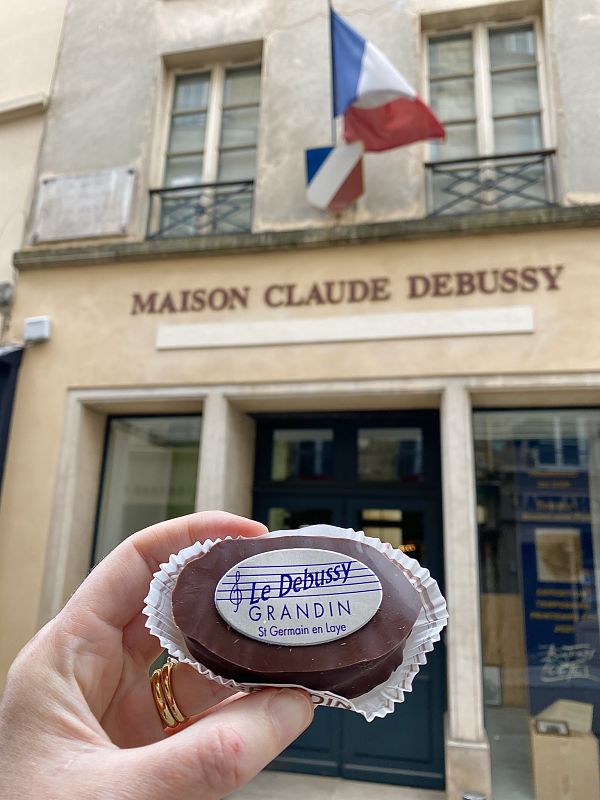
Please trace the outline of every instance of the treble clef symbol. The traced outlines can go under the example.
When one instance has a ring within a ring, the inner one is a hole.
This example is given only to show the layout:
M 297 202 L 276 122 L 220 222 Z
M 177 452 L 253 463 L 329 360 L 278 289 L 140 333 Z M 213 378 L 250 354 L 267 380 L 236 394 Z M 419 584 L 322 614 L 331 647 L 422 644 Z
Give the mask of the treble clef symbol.
M 238 570 L 235 575 L 235 581 L 233 585 L 231 590 L 229 599 L 231 603 L 235 606 L 234 611 L 235 613 L 238 610 L 243 598 L 241 589 L 239 587 L 240 575 L 240 571 Z

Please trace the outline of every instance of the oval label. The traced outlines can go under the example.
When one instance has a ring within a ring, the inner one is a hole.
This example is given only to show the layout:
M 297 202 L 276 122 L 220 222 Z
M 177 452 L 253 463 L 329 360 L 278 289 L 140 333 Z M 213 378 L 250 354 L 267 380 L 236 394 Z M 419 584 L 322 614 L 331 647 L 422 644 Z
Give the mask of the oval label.
M 361 628 L 375 615 L 382 601 L 382 587 L 377 575 L 361 562 L 338 552 L 308 548 L 292 548 L 259 553 L 240 562 L 229 569 L 220 580 L 215 590 L 215 605 L 221 617 L 234 629 L 250 638 L 272 644 L 291 646 L 303 646 L 323 643 L 345 637 Z

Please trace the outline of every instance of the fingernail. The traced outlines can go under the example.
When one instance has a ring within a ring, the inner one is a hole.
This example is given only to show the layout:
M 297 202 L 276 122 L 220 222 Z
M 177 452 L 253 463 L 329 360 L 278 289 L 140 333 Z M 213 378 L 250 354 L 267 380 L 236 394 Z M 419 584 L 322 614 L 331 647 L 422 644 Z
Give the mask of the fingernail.
M 313 712 L 313 707 L 307 695 L 300 691 L 285 689 L 281 689 L 271 697 L 268 705 L 268 709 L 272 717 L 275 726 L 279 733 L 281 744 L 286 745 L 298 736 L 309 724 L 312 720 Z

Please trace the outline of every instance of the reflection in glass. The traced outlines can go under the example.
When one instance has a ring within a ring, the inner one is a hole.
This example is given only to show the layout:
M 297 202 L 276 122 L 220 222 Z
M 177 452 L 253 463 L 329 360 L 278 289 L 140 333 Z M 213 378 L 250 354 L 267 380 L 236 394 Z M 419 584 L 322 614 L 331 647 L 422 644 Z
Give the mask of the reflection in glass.
M 402 528 L 398 527 L 387 527 L 365 526 L 365 527 L 363 532 L 368 536 L 374 537 L 387 542 L 397 549 L 405 550 L 402 540 Z M 415 545 L 410 545 L 410 550 L 414 549 Z
M 433 110 L 440 120 L 445 123 L 455 120 L 464 120 L 476 117 L 473 78 L 462 78 L 442 81 L 432 82 L 430 93 L 430 103 Z
M 493 113 L 497 115 L 516 114 L 539 111 L 540 105 L 536 68 L 523 70 L 514 70 L 492 74 L 492 91 Z
M 217 180 L 223 182 L 254 179 L 256 170 L 256 147 L 258 136 L 259 92 L 260 88 L 260 66 L 249 67 L 249 68 L 230 70 L 226 73 L 221 124 L 221 132 L 219 162 Z
M 472 43 L 470 34 L 429 40 L 430 103 L 446 130 L 446 138 L 444 142 L 435 141 L 430 144 L 431 161 L 440 161 L 477 155 L 476 112 L 473 69 Z
M 557 701 L 585 703 L 595 707 L 594 724 L 596 736 L 600 731 L 600 624 L 598 604 L 600 577 L 600 410 L 546 410 L 532 411 L 475 412 L 474 433 L 480 565 L 482 645 L 485 684 L 486 726 L 491 746 L 494 799 L 511 800 L 515 797 L 534 798 L 529 751 L 538 759 L 539 747 L 531 748 L 534 716 L 554 718 L 548 709 Z M 536 769 L 545 767 L 537 761 Z
M 235 150 L 228 150 L 221 153 L 219 164 L 218 177 L 218 181 L 224 181 L 250 180 L 254 178 L 256 169 L 256 152 L 254 147 Z
M 490 61 L 492 69 L 504 67 L 509 67 L 521 65 L 534 64 L 536 59 L 535 35 L 532 25 L 515 28 L 507 28 L 490 31 Z
M 194 512 L 200 436 L 200 417 L 193 416 L 160 417 L 119 417 L 110 420 L 107 449 L 102 484 L 94 559 L 94 564 L 100 560 L 127 536 L 156 522 Z
M 296 530 L 310 525 L 319 524 L 332 524 L 332 512 L 330 508 L 319 508 L 291 509 L 280 507 L 270 507 L 268 513 L 267 524 L 270 531 L 283 530 Z
M 259 100 L 260 84 L 260 66 L 256 65 L 248 68 L 228 70 L 226 75 L 224 93 L 224 106 L 248 104 L 258 104 Z
M 221 146 L 255 145 L 257 140 L 258 120 L 258 107 L 249 107 L 227 110 L 223 111 L 221 133 Z
M 473 66 L 472 42 L 470 33 L 462 35 L 430 39 L 428 48 L 429 66 L 430 78 L 472 73 Z
M 279 429 L 274 432 L 271 471 L 271 480 L 316 480 L 333 477 L 332 455 L 333 433 L 332 429 Z
M 202 155 L 194 155 L 192 156 L 173 156 L 168 159 L 165 178 L 165 185 L 169 187 L 176 187 L 196 184 L 201 183 L 202 177 L 202 168 L 203 162 Z
M 413 481 L 422 479 L 422 433 L 420 429 L 398 428 L 361 428 L 358 432 L 358 476 L 360 480 L 373 481 L 387 481 L 394 480 Z
M 170 153 L 180 153 L 203 150 L 204 145 L 206 122 L 206 113 L 189 114 L 174 116 L 172 120 L 168 149 Z
M 209 73 L 197 74 L 177 77 L 175 86 L 174 103 L 173 108 L 174 112 L 205 109 L 207 108 L 208 100 L 208 90 L 210 78 Z
M 431 152 L 432 160 L 436 161 L 443 160 L 448 160 L 473 157 L 477 155 L 477 134 L 475 122 L 463 124 L 448 124 L 445 126 L 446 134 L 446 139 L 443 143 L 435 141 L 431 143 Z
M 369 521 L 380 520 L 398 522 L 402 520 L 402 511 L 398 509 L 362 509 L 362 519 Z
M 508 153 L 520 153 L 530 151 L 536 151 L 542 149 L 542 136 L 540 115 L 518 117 L 494 120 L 494 132 L 496 144 L 496 150 L 497 154 Z
M 362 508 L 359 513 L 359 528 L 368 536 L 372 536 L 390 544 L 396 549 L 400 549 L 412 558 L 416 558 L 421 564 L 426 557 L 424 550 L 424 536 L 422 512 L 388 508 Z

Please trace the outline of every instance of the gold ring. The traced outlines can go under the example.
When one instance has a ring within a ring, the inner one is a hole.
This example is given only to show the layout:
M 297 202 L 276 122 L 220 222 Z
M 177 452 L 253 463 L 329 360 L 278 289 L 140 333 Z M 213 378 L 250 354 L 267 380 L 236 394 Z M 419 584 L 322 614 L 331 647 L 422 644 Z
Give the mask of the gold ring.
M 176 728 L 181 724 L 186 722 L 190 719 L 182 713 L 175 700 L 171 682 L 171 674 L 173 667 L 177 662 L 172 659 L 168 659 L 166 663 L 160 668 L 154 671 L 151 677 L 151 688 L 154 702 L 162 722 L 164 729 L 172 729 Z

